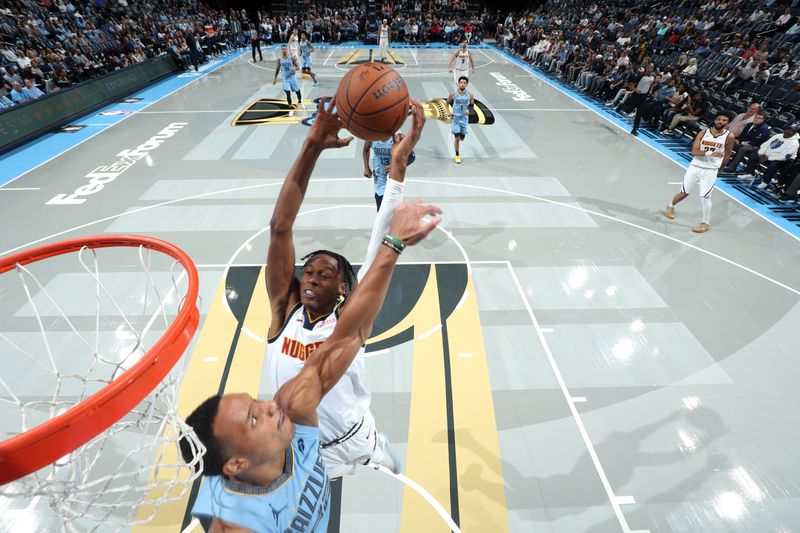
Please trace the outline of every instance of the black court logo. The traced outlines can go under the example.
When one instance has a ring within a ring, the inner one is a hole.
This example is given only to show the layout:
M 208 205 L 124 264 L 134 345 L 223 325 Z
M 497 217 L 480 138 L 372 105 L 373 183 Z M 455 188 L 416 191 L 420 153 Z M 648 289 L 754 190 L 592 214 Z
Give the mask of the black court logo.
M 236 116 L 232 122 L 232 126 L 291 125 L 301 124 L 305 126 L 312 125 L 316 117 L 316 111 L 320 98 L 303 101 L 304 109 L 289 105 L 285 100 L 267 98 L 257 100 L 249 105 Z M 451 122 L 452 108 L 444 98 L 423 102 L 426 117 L 444 122 Z M 469 117 L 469 124 L 478 125 L 492 125 L 496 121 L 492 112 L 482 101 L 475 100 L 474 108 Z
M 337 63 L 340 66 L 354 65 L 378 61 L 381 59 L 379 50 L 369 49 L 355 49 L 343 55 Z M 400 56 L 397 51 L 388 50 L 385 59 L 384 63 L 398 67 L 404 67 L 405 63 Z

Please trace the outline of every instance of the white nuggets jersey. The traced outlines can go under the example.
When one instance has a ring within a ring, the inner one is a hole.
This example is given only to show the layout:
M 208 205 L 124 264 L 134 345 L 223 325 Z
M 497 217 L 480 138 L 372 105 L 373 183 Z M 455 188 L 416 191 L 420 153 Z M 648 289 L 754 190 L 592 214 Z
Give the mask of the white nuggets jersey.
M 306 359 L 318 346 L 332 334 L 338 320 L 339 310 L 338 305 L 331 314 L 312 321 L 302 304 L 298 303 L 291 311 L 281 331 L 267 342 L 267 358 L 268 370 L 277 389 L 300 372 Z M 324 396 L 317 410 L 321 444 L 326 444 L 339 438 L 359 423 L 369 407 L 371 395 L 364 385 L 365 373 L 364 347 L 362 347 L 345 373 L 336 385 Z
M 458 49 L 458 54 L 455 61 L 455 70 L 462 71 L 466 72 L 468 69 L 470 52 L 467 50 Z
M 388 42 L 388 36 L 389 30 L 388 26 L 389 25 L 385 26 L 382 25 L 379 31 L 379 35 L 380 41 L 384 42 Z
M 716 152 L 724 153 L 725 149 L 726 141 L 730 131 L 726 130 L 718 136 L 713 135 L 710 128 L 704 131 L 700 144 L 700 149 L 708 154 L 700 157 L 695 156 L 690 164 L 701 168 L 712 169 L 719 169 L 722 163 L 723 157 L 714 157 L 711 153 Z

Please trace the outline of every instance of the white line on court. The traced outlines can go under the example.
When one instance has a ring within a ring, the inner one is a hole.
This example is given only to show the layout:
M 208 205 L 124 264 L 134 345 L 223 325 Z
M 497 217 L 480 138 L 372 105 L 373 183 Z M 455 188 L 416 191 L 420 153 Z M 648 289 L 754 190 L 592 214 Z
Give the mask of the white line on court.
M 0 191 L 33 191 L 40 190 L 40 188 L 38 187 L 19 187 L 15 188 L 11 187 L 4 187 L 0 184 Z
M 332 56 L 336 50 L 336 47 L 332 47 L 331 51 L 323 63 L 322 66 L 326 66 L 329 60 Z
M 562 374 L 538 321 L 534 314 L 520 282 L 513 267 L 509 261 L 508 268 L 510 273 L 543 348 L 554 375 L 561 390 L 597 473 L 605 490 L 617 518 L 624 533 L 632 532 L 622 511 L 602 465 L 580 415 L 574 404 L 573 397 L 570 393 Z
M 138 111 L 123 116 L 120 120 L 97 132 L 69 147 L 48 159 L 27 170 L 8 181 L 7 184 L 12 182 L 40 167 L 89 140 L 123 122 L 127 119 L 140 113 L 142 111 Z M 143 109 L 167 97 L 180 90 L 185 88 L 203 78 L 210 73 L 224 67 L 232 64 L 247 52 L 243 52 L 227 63 L 218 65 L 197 76 L 189 82 L 152 101 L 142 108 Z
M 442 324 L 437 324 L 428 330 L 422 333 L 415 338 L 415 340 L 422 340 L 426 338 L 440 330 L 442 328 Z
M 586 108 L 624 132 L 628 132 L 627 128 L 623 127 L 604 114 L 596 110 L 589 107 L 583 102 L 571 94 L 560 87 L 552 83 L 549 79 L 534 72 L 529 71 L 516 62 L 509 59 L 508 62 L 516 66 L 525 72 L 530 77 L 544 82 L 564 95 L 570 98 Z M 738 203 L 749 211 L 755 214 L 779 229 L 796 240 L 800 240 L 800 238 L 762 214 L 752 209 L 737 198 L 722 189 L 716 189 L 724 194 L 730 199 Z M 685 170 L 685 167 L 667 155 L 637 136 L 631 136 L 638 141 L 676 165 Z M 501 55 L 499 51 L 494 51 L 499 55 Z
M 646 227 L 603 213 L 591 210 L 578 205 L 573 205 L 543 197 L 517 192 L 457 182 L 435 181 L 424 179 L 405 179 L 410 183 L 420 183 L 477 189 L 536 200 L 580 211 L 636 228 L 679 244 L 722 261 L 750 273 L 799 296 L 800 291 L 741 264 L 695 245 Z M 202 193 L 165 201 L 129 210 L 65 229 L 4 251 L 0 252 L 0 256 L 12 253 L 44 241 L 52 239 L 98 224 L 151 209 L 216 195 L 281 185 L 281 182 L 243 186 Z M 315 178 L 315 182 L 331 182 L 354 181 L 363 182 L 363 178 Z
M 139 111 L 140 114 L 181 114 L 212 113 L 229 113 L 241 111 L 241 109 L 225 110 L 220 110 L 217 109 L 213 110 L 182 110 L 160 111 Z

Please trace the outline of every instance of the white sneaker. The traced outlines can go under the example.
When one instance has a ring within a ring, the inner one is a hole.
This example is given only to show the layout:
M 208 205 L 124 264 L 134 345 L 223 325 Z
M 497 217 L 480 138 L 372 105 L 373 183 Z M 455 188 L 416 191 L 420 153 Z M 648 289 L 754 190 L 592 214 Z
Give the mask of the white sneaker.
M 378 433 L 376 437 L 376 449 L 371 459 L 369 464 L 375 467 L 380 465 L 384 466 L 396 474 L 399 474 L 402 470 L 402 464 L 399 458 L 392 449 L 387 436 L 383 433 Z
M 748 173 L 747 173 L 736 176 L 740 179 L 752 179 L 754 176 L 755 175 Z
M 757 185 L 758 190 L 759 189 L 765 189 L 768 187 L 768 183 L 764 182 L 762 182 Z

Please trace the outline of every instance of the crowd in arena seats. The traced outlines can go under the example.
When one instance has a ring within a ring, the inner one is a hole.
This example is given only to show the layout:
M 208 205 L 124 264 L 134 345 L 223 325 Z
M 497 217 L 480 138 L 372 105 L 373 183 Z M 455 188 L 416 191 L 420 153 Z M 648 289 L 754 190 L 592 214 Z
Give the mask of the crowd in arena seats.
M 631 133 L 637 135 L 641 122 L 664 134 L 693 136 L 712 122 L 716 113 L 725 112 L 731 118 L 729 129 L 737 136 L 734 156 L 727 169 L 787 202 L 795 202 L 800 183 L 797 160 L 800 107 L 800 11 L 795 0 L 790 7 L 771 0 L 686 0 L 656 3 L 634 0 L 601 3 L 550 1 L 537 11 L 511 13 L 497 23 L 495 34 L 498 44 L 551 76 L 560 78 L 599 103 L 624 114 L 633 121 Z
M 3 84 L 0 94 L 0 108 L 11 107 L 112 71 L 136 64 L 163 53 L 172 54 L 183 68 L 195 68 L 207 58 L 225 52 L 234 45 L 230 37 L 230 22 L 223 13 L 208 8 L 194 0 L 177 3 L 164 0 L 9 0 L 0 6 L 0 74 Z

